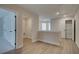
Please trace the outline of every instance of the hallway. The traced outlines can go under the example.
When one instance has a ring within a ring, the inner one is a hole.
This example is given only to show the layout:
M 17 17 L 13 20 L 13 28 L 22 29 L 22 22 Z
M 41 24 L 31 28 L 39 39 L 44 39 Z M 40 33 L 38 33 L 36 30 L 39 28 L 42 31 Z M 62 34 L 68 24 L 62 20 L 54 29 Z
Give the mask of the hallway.
M 57 46 L 49 44 L 42 42 L 39 41 L 39 42 L 32 43 L 31 39 L 24 39 L 24 46 L 22 50 L 21 52 L 21 50 L 17 50 L 17 52 L 19 52 L 23 54 L 73 54 L 71 53 L 75 54 L 79 53 L 79 49 L 75 43 L 71 40 L 70 39 L 68 40 L 69 39 L 64 40 L 66 39 L 61 39 L 61 43 L 62 41 L 61 46 Z

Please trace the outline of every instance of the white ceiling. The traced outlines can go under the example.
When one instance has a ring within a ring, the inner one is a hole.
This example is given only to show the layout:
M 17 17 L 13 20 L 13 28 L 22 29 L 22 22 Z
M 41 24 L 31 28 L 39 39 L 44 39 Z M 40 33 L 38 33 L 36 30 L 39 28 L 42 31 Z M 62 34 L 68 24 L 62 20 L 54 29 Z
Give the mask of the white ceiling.
M 73 17 L 77 11 L 78 9 L 78 7 L 79 5 L 71 5 L 70 4 L 68 5 L 69 4 L 65 5 L 61 4 L 63 5 L 59 4 L 22 4 L 18 5 L 20 6 L 38 15 L 46 18 L 54 18 L 63 17 L 65 15 L 66 16 Z M 55 14 L 58 12 L 59 12 L 59 15 Z

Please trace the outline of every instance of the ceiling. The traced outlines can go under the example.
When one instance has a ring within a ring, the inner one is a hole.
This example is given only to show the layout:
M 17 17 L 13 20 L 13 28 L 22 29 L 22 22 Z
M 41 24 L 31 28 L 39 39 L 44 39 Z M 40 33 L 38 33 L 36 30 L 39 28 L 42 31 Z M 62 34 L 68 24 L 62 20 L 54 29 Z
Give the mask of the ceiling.
M 68 4 L 64 5 L 66 4 L 22 4 L 18 5 L 20 6 L 38 15 L 42 17 L 48 18 L 52 18 L 53 20 L 53 18 L 64 17 L 73 17 L 77 11 L 78 9 L 78 7 L 79 5 L 74 5 Z

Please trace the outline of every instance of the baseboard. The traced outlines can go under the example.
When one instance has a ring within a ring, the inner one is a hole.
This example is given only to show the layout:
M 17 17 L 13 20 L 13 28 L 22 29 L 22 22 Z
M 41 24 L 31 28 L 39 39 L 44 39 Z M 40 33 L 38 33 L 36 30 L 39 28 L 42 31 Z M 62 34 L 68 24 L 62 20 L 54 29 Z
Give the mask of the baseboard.
M 46 43 L 55 45 L 60 46 L 60 42 L 58 43 L 53 43 L 43 40 L 39 40 L 37 41 L 45 42 Z
M 26 39 L 31 39 L 32 41 L 32 38 L 28 37 L 23 38 Z
M 32 42 L 37 42 L 39 40 L 32 40 Z
M 39 40 L 34 39 L 34 40 L 31 38 L 30 38 L 27 37 L 23 39 L 31 39 L 33 43 L 34 42 L 37 42 Z
M 23 45 L 18 45 L 20 46 L 16 46 L 16 49 L 19 49 L 23 47 Z
M 63 39 L 73 39 L 71 38 L 60 38 Z

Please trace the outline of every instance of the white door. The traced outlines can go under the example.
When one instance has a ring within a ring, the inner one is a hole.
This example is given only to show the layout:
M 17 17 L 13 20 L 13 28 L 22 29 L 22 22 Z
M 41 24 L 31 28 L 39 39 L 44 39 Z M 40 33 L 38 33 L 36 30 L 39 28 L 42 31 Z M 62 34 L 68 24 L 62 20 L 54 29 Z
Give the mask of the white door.
M 72 20 L 66 20 L 65 23 L 65 38 L 74 40 L 74 34 L 73 36 L 74 32 L 74 24 Z
M 3 25 L 4 29 L 4 36 L 7 41 L 12 45 L 12 48 L 10 49 L 15 49 L 15 14 L 13 13 L 9 13 L 6 17 L 5 15 L 4 23 L 4 27 Z
M 16 44 L 15 39 L 15 22 L 16 18 L 15 20 L 15 14 L 11 14 L 10 19 L 11 24 L 10 22 L 11 26 L 10 24 L 10 34 L 12 41 L 11 41 L 14 48 L 15 48 L 15 42 Z

